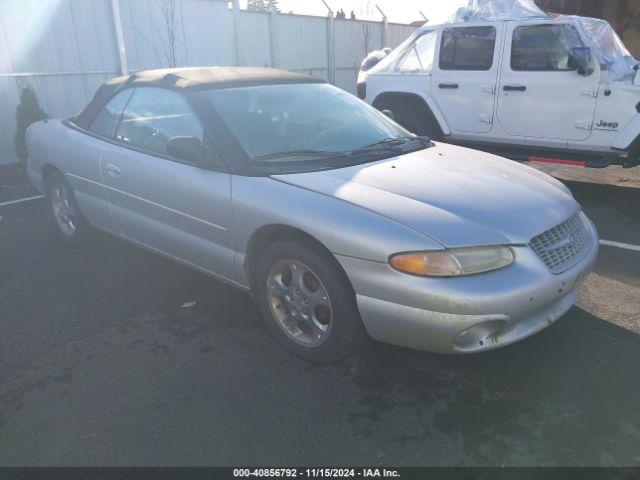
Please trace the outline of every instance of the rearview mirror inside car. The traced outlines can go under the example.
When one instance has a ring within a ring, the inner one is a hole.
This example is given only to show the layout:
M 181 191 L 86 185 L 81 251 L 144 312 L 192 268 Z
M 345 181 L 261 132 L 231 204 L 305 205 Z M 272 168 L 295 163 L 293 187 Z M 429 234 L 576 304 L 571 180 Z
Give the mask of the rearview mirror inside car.
M 572 68 L 577 68 L 579 74 L 584 76 L 588 76 L 592 74 L 594 70 L 592 66 L 592 52 L 590 47 L 575 47 L 571 49 L 569 61 Z
M 166 149 L 168 154 L 178 159 L 187 161 L 187 162 L 199 165 L 203 163 L 203 149 L 202 142 L 197 137 L 191 136 L 177 136 L 169 139 Z

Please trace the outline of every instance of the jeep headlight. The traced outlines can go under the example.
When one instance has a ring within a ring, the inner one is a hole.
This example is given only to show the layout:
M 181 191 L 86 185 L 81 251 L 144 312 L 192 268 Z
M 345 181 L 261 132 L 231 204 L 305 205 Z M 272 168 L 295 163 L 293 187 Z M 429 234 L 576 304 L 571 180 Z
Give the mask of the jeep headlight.
M 429 277 L 457 277 L 484 273 L 504 268 L 512 264 L 515 258 L 511 248 L 504 246 L 492 246 L 490 247 L 476 247 L 427 252 L 413 252 L 394 255 L 389 260 L 390 265 L 396 270 L 413 275 Z

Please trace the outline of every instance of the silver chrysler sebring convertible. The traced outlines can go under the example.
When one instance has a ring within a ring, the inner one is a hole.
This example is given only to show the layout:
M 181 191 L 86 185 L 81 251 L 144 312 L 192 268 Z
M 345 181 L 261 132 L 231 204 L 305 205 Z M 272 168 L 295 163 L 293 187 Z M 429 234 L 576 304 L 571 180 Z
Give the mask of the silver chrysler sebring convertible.
M 61 237 L 73 245 L 85 241 L 92 226 L 158 253 L 251 293 L 278 343 L 295 354 L 315 362 L 332 362 L 353 351 L 366 337 L 406 347 L 444 353 L 470 353 L 491 350 L 527 338 L 559 319 L 573 304 L 598 252 L 597 232 L 567 188 L 553 178 L 522 165 L 489 154 L 439 143 L 414 135 L 357 98 L 316 78 L 270 69 L 206 68 L 147 71 L 107 82 L 79 115 L 65 120 L 48 120 L 30 126 L 27 135 L 30 179 L 47 197 L 54 226 Z

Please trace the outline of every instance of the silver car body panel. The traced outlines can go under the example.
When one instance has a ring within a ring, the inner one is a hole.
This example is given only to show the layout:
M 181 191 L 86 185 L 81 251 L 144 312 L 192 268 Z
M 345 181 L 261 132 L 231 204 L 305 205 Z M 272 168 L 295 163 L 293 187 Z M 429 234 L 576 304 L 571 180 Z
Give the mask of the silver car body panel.
M 80 207 L 91 224 L 247 291 L 250 284 L 244 264 L 251 239 L 260 229 L 279 225 L 301 230 L 323 244 L 337 258 L 354 288 L 362 319 L 371 336 L 378 340 L 431 351 L 460 353 L 496 348 L 532 334 L 561 316 L 572 305 L 580 285 L 597 256 L 597 234 L 591 225 L 592 245 L 587 255 L 574 267 L 560 275 L 552 274 L 527 244 L 534 237 L 563 222 L 581 209 L 563 184 L 532 169 L 491 155 L 443 144 L 418 152 L 367 164 L 319 172 L 261 177 L 239 176 L 194 167 L 117 145 L 52 120 L 30 126 L 27 136 L 30 155 L 28 172 L 33 183 L 42 189 L 42 171 L 50 166 L 65 174 L 73 186 Z M 476 245 L 511 245 L 516 258 L 512 266 L 490 273 L 467 277 L 444 279 L 415 277 L 393 270 L 388 263 L 389 256 L 401 252 L 435 250 Z M 470 327 L 472 333 L 459 335 Z
M 536 235 L 562 222 L 581 208 L 561 183 L 531 168 L 488 154 L 446 144 L 439 143 L 437 147 L 370 164 L 312 173 L 278 176 L 279 180 L 324 194 L 331 195 L 394 219 L 428 236 L 450 248 L 480 245 L 511 244 L 526 244 Z

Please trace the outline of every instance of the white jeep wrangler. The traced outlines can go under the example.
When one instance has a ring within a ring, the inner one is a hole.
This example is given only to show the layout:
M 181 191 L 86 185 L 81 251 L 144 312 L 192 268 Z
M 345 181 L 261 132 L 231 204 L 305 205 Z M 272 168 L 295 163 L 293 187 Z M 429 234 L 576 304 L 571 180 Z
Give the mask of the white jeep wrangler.
M 396 120 L 413 132 L 435 139 L 497 153 L 519 160 L 538 160 L 598 167 L 619 164 L 629 167 L 639 164 L 640 155 L 640 74 L 637 61 L 630 55 L 611 26 L 605 20 L 563 16 L 489 21 L 475 21 L 422 27 L 400 46 L 388 54 L 377 52 L 365 61 L 358 80 L 358 95 L 380 110 L 389 110 Z

